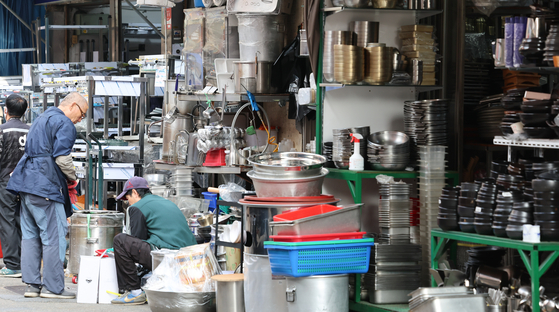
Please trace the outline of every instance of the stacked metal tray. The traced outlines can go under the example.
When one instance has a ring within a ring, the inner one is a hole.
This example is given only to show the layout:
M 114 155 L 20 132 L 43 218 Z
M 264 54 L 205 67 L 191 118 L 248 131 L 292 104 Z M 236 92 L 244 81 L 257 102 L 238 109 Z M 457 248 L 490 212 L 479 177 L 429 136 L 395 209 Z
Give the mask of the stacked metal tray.
M 365 274 L 364 281 L 364 286 L 368 290 L 370 302 L 379 304 L 398 303 L 404 303 L 408 301 L 408 294 L 420 286 L 420 275 L 421 267 L 419 263 L 421 259 L 421 246 L 411 244 L 406 246 L 398 245 L 378 244 L 374 246 L 374 253 L 371 258 L 371 262 L 369 272 Z
M 410 204 L 409 195 L 410 185 L 405 184 L 381 184 L 380 189 L 381 198 L 379 201 L 379 226 L 381 231 L 378 243 L 385 243 L 395 245 L 410 244 Z

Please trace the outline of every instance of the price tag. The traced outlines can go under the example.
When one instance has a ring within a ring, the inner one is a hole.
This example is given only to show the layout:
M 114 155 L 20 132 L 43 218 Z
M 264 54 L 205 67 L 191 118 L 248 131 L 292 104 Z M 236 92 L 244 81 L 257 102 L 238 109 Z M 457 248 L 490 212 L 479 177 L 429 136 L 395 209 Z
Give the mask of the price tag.
M 505 197 L 512 197 L 512 193 L 510 192 L 502 192 L 502 196 Z
M 475 212 L 476 213 L 481 213 L 482 212 L 482 208 L 480 207 L 476 207 Z
M 155 79 L 155 87 L 165 87 L 166 74 L 165 67 L 163 66 L 158 66 L 157 70 L 156 68 Z
M 515 134 L 520 134 L 524 132 L 523 130 L 524 124 L 522 122 L 519 122 L 511 124 L 511 128 Z

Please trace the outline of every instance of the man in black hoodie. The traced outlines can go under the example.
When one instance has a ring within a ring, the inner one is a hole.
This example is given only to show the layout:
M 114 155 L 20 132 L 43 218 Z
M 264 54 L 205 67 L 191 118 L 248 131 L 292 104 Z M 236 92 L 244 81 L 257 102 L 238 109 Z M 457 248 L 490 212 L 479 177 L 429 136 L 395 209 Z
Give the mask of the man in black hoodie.
M 27 101 L 19 95 L 13 94 L 7 98 L 4 110 L 4 115 L 6 120 L 5 124 L 0 125 L 0 239 L 5 267 L 0 270 L 0 277 L 21 277 L 21 246 L 22 234 L 20 226 L 19 207 L 19 200 L 17 196 L 6 190 L 7 184 L 14 169 L 23 155 L 28 132 L 30 127 L 20 120 L 27 109 L 28 105 Z

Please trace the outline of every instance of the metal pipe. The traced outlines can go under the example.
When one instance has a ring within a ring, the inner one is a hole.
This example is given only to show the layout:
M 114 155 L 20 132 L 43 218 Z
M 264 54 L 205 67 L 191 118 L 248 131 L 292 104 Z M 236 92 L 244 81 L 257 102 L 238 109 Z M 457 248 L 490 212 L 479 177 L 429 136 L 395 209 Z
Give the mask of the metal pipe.
M 158 35 L 162 38 L 164 38 L 164 36 L 151 21 L 148 20 L 146 16 L 141 13 L 129 0 L 125 0 L 126 3 L 143 19 Z M 163 24 L 162 27 L 163 29 Z
M 49 18 L 47 17 L 45 17 L 45 42 L 46 40 L 45 47 L 45 63 L 50 63 L 50 53 L 49 49 L 50 43 L 50 37 Z
M 0 4 L 1 4 L 13 15 L 27 28 L 33 33 L 34 31 L 31 26 L 24 21 L 20 16 L 7 5 L 4 1 L 0 0 Z M 45 42 L 46 41 L 41 39 L 44 44 Z
M 37 52 L 37 64 L 40 64 L 41 62 L 41 54 L 40 50 L 41 44 L 40 45 L 41 40 L 39 28 L 39 20 L 38 18 L 35 22 L 35 36 Z

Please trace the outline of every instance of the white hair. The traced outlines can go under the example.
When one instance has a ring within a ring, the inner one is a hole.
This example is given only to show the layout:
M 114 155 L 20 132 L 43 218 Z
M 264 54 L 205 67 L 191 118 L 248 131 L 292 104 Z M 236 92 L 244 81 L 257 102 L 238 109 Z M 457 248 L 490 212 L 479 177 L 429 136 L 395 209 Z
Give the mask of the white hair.
M 70 105 L 74 103 L 76 103 L 81 106 L 87 104 L 87 101 L 80 93 L 76 92 L 71 92 L 60 102 L 59 107 L 62 107 Z

